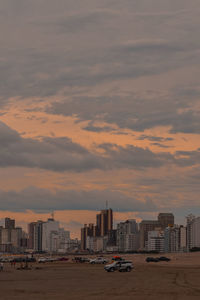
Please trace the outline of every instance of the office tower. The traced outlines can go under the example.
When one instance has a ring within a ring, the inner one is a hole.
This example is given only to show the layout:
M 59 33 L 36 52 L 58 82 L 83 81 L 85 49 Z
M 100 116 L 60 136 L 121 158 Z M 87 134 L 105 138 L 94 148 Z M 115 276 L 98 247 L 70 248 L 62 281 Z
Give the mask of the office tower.
M 158 218 L 158 222 L 160 223 L 160 227 L 163 229 L 165 229 L 165 228 L 170 226 L 174 226 L 174 215 L 171 213 L 159 213 Z
M 1 231 L 1 243 L 5 245 L 8 244 L 12 243 L 11 242 L 10 237 L 10 230 L 6 228 L 2 228 Z
M 128 220 L 124 222 L 120 222 L 117 226 L 117 242 L 118 250 L 124 252 L 133 251 L 137 251 L 139 247 L 139 235 L 138 228 L 137 224 L 135 220 Z
M 148 237 L 148 233 L 149 231 L 153 231 L 157 228 L 160 228 L 160 224 L 159 221 L 155 220 L 144 220 L 140 223 L 139 228 L 140 226 L 140 248 L 141 250 L 145 250 L 147 249 Z
M 107 245 L 110 246 L 116 246 L 117 240 L 117 230 L 115 229 L 111 229 L 113 230 L 109 230 L 108 233 L 108 240 Z
M 52 232 L 56 232 L 58 235 L 59 227 L 59 222 L 54 220 L 53 218 L 50 218 L 46 221 L 48 222 L 43 222 L 42 227 L 42 250 L 45 251 L 52 251 L 51 234 Z
M 42 226 L 44 222 L 42 221 L 37 221 L 35 225 L 34 236 L 34 250 L 37 251 L 42 251 L 42 234 L 43 234 L 42 230 Z
M 200 217 L 195 217 L 194 215 L 191 215 L 187 216 L 187 244 L 188 250 L 189 250 L 195 247 L 200 247 Z
M 28 224 L 28 248 L 30 249 L 34 249 L 34 243 L 35 237 L 34 239 L 35 230 L 36 222 L 32 222 Z
M 107 210 L 102 210 L 100 214 L 100 235 L 103 236 L 107 235 L 108 233 L 108 231 L 113 229 L 113 214 L 112 209 L 105 209 Z
M 5 219 L 5 228 L 8 229 L 14 229 L 15 227 L 15 220 L 14 219 L 6 218 Z
M 96 236 L 100 236 L 101 234 L 101 214 L 97 214 L 96 217 Z
M 92 239 L 87 239 L 89 237 L 103 237 L 108 236 L 109 232 L 111 232 L 113 229 L 113 214 L 112 209 L 105 209 L 107 210 L 103 210 L 98 214 L 96 216 L 96 225 L 92 224 L 92 223 L 88 225 L 86 223 L 82 229 L 81 227 L 81 248 L 82 250 L 86 250 L 87 248 L 87 240 L 88 240 L 88 244 L 94 243 Z M 109 234 L 112 241 L 113 243 L 113 239 L 115 234 L 114 232 Z M 102 239 L 96 240 L 99 242 Z
M 187 248 L 189 251 L 192 247 L 192 225 L 195 219 L 195 216 L 192 214 L 191 214 L 186 217 L 187 223 L 186 227 L 187 229 Z
M 86 250 L 87 248 L 87 238 L 90 237 L 94 237 L 94 232 L 95 228 L 94 224 L 90 223 L 88 227 L 87 224 L 86 225 L 85 223 L 83 228 L 81 228 L 81 248 L 82 250 Z
M 179 231 L 180 236 L 179 239 L 180 239 L 179 250 L 181 252 L 186 252 L 187 250 L 187 231 L 186 227 L 185 227 L 181 225 Z
M 11 243 L 13 247 L 13 250 L 17 250 L 15 251 L 19 250 L 19 249 L 21 246 L 22 232 L 22 228 L 18 227 L 17 227 L 13 229 L 11 229 Z
M 169 227 L 165 228 L 164 232 L 165 242 L 165 252 L 179 252 L 180 244 L 180 229 L 178 225 L 174 225 L 173 227 Z

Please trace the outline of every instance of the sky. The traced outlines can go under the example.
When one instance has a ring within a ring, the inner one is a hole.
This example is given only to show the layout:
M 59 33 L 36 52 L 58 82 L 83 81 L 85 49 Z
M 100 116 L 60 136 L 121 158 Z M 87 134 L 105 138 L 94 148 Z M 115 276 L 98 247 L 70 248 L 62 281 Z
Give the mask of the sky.
M 79 236 L 80 228 L 84 223 L 95 222 L 95 214 L 106 207 L 106 200 L 115 213 L 115 223 L 129 218 L 144 219 L 156 219 L 158 212 L 174 212 L 177 223 L 184 223 L 186 214 L 200 215 L 200 41 L 199 37 L 200 25 L 200 7 L 199 0 L 100 0 L 0 0 L 0 218 L 2 223 L 5 216 L 16 218 L 18 225 L 26 227 L 27 222 L 48 218 L 53 210 L 56 218 L 61 221 L 61 225 L 72 232 L 73 237 Z

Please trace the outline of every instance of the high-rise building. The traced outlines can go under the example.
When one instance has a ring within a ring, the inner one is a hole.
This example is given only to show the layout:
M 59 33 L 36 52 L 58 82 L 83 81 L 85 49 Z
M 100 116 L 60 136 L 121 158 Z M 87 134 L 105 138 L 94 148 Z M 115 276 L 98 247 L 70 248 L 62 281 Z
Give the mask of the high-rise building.
M 117 243 L 118 249 L 120 252 L 137 251 L 139 248 L 139 239 L 138 226 L 135 220 L 128 220 L 124 222 L 120 222 L 117 226 Z
M 179 250 L 181 252 L 186 252 L 187 250 L 187 232 L 186 227 L 185 227 L 181 225 L 179 229 L 180 233 L 180 237 Z
M 112 237 L 113 239 L 115 233 L 112 233 L 113 227 L 113 214 L 112 209 L 104 209 L 106 210 L 101 210 L 101 212 L 100 213 L 96 215 L 96 225 L 92 224 L 87 225 L 86 223 L 82 229 L 81 227 L 81 248 L 82 250 L 86 250 L 87 248 L 87 244 L 92 242 L 91 241 L 87 243 L 87 238 L 90 237 L 104 237 L 109 235 L 112 240 Z
M 5 219 L 5 229 L 14 229 L 15 227 L 15 220 L 14 219 L 6 218 Z
M 102 210 L 100 214 L 100 219 L 101 217 L 100 222 L 100 235 L 103 236 L 107 235 L 109 230 L 112 230 L 113 228 L 113 214 L 112 209 L 105 209 L 107 210 Z
M 196 217 L 193 215 L 189 215 L 187 218 L 187 240 L 188 250 L 189 250 L 195 247 L 200 247 L 200 217 Z
M 22 233 L 22 228 L 18 227 L 17 227 L 13 229 L 11 229 L 11 243 L 13 247 L 13 249 L 17 250 L 16 251 L 20 249 L 21 245 Z
M 94 224 L 89 224 L 89 225 L 88 227 L 86 223 L 82 229 L 81 227 L 81 248 L 82 250 L 86 250 L 87 248 L 87 237 L 92 237 L 96 236 L 94 234 L 95 227 Z
M 29 249 L 33 249 L 35 248 L 34 246 L 35 236 L 35 232 L 36 222 L 32 222 L 28 224 L 28 247 Z
M 143 220 L 140 224 L 139 226 L 140 230 L 140 249 L 143 250 L 147 250 L 148 237 L 148 233 L 149 231 L 153 231 L 160 228 L 160 224 L 158 220 Z
M 186 227 L 187 229 L 187 248 L 189 251 L 192 247 L 192 225 L 195 219 L 195 216 L 192 214 L 191 214 L 186 217 L 187 223 Z
M 50 218 L 46 221 L 48 222 L 43 222 L 42 227 L 42 250 L 45 251 L 53 251 L 52 248 L 52 238 L 51 234 L 52 232 L 57 233 L 57 238 L 54 234 L 54 239 L 59 238 L 58 234 L 59 228 L 59 222 L 54 220 L 53 218 Z M 53 248 L 55 249 L 55 244 Z
M 158 222 L 160 223 L 160 227 L 163 229 L 165 229 L 165 228 L 170 226 L 174 226 L 174 215 L 171 213 L 159 213 L 158 218 Z
M 43 223 L 45 222 L 38 220 L 40 221 L 37 221 L 35 225 L 34 236 L 34 250 L 37 251 L 42 251 L 42 247 L 43 231 Z
M 179 252 L 180 250 L 180 227 L 177 225 L 172 226 L 174 227 L 169 227 L 165 228 L 164 232 L 165 242 L 165 252 Z

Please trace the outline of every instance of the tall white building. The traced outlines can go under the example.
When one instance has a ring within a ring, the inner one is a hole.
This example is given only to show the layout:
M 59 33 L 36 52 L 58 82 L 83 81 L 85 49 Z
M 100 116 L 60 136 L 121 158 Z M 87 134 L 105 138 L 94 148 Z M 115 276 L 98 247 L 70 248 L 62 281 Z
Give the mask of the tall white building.
M 191 217 L 189 218 L 187 218 L 187 232 L 188 248 L 190 249 L 196 247 L 200 247 L 200 217 L 189 216 Z
M 186 252 L 187 250 L 187 232 L 186 227 L 182 226 L 181 225 L 179 231 L 180 233 L 179 251 L 181 252 Z
M 187 248 L 189 250 L 193 247 L 192 244 L 192 226 L 195 219 L 195 216 L 192 214 L 191 214 L 186 217 L 187 223 Z
M 136 251 L 139 249 L 139 238 L 138 225 L 134 219 L 131 219 L 124 222 L 120 222 L 117 226 L 117 242 L 118 250 L 123 252 Z
M 59 231 L 59 222 L 54 220 L 54 219 L 51 218 L 46 221 L 48 222 L 44 222 L 42 225 L 42 250 L 45 251 L 49 252 L 54 251 L 55 246 L 52 242 L 52 232 L 54 232 L 54 233 Z
M 174 227 L 169 227 L 165 228 L 164 234 L 165 238 L 165 252 L 177 252 L 181 251 L 180 248 L 180 233 L 182 229 L 180 229 L 181 227 L 177 225 L 172 226 Z

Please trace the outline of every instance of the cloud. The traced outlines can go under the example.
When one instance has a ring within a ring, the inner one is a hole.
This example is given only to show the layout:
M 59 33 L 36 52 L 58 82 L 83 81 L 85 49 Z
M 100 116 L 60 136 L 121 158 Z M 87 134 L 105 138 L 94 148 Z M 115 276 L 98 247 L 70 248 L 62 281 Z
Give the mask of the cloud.
M 0 160 L 0 166 L 3 167 L 16 166 L 38 168 L 49 170 L 57 171 L 77 171 L 75 172 L 85 171 L 97 168 L 101 168 L 101 160 L 97 157 L 78 144 L 72 142 L 69 138 L 65 137 L 61 138 L 44 138 L 40 141 L 38 140 L 22 138 L 17 132 L 11 129 L 7 126 L 4 123 L 0 122 L 0 149 L 1 153 Z
M 34 188 L 36 187 L 29 187 L 19 192 L 13 191 L 0 191 L 1 210 L 20 211 L 31 210 L 39 212 L 49 211 L 56 210 L 99 210 L 105 207 L 105 201 L 108 200 L 109 204 L 114 210 L 119 211 L 151 211 L 156 210 L 155 204 L 149 199 L 144 202 L 139 201 L 133 197 L 129 197 L 122 193 L 114 191 L 104 190 L 101 191 L 97 190 L 83 191 L 68 190 L 64 191 L 62 190 L 58 190 L 54 192 L 50 192 L 49 190 Z
M 173 141 L 174 139 L 175 138 L 168 137 L 166 138 L 158 136 L 154 136 L 146 135 L 143 134 L 139 136 L 138 139 L 139 140 L 144 140 L 146 139 L 150 141 L 159 142 L 164 142 Z
M 191 166 L 199 163 L 200 156 L 199 154 L 199 150 L 188 152 L 178 151 L 173 155 L 167 152 L 155 153 L 145 147 L 145 149 L 131 145 L 127 145 L 124 147 L 109 143 L 99 144 L 93 152 L 90 151 L 66 137 L 42 137 L 38 140 L 34 139 L 21 137 L 17 132 L 0 121 L 0 150 L 1 154 L 0 159 L 0 167 L 20 167 L 37 168 L 59 172 L 69 171 L 78 172 L 84 172 L 96 169 L 107 171 L 108 170 L 125 168 L 132 169 L 158 168 L 165 165 Z M 100 154 L 98 150 L 104 151 Z M 164 146 L 159 144 L 160 147 Z
M 198 50 L 199 46 L 199 18 L 195 0 L 189 5 L 181 0 L 169 5 L 154 0 L 150 7 L 147 0 L 142 3 L 132 3 L 127 0 L 121 5 L 120 1 L 110 2 L 93 0 L 83 4 L 80 0 L 75 5 L 71 0 L 66 2 L 62 0 L 55 2 L 49 0 L 29 2 L 22 0 L 16 5 L 16 1 L 10 0 L 6 4 L 0 3 L 1 21 L 1 55 L 0 66 L 2 71 L 0 75 L 1 103 L 7 104 L 7 98 L 14 97 L 24 98 L 36 96 L 41 98 L 58 94 L 64 90 L 73 87 L 77 89 L 84 87 L 90 90 L 95 85 L 99 86 L 103 83 L 110 84 L 114 81 L 132 79 L 159 74 L 164 74 L 170 70 L 198 64 L 199 60 Z M 12 19 L 10 23 L 8 16 Z
M 97 131 L 101 130 L 93 125 L 95 121 L 107 122 L 107 124 L 116 125 L 120 128 L 125 128 L 141 132 L 147 129 L 163 126 L 170 127 L 170 132 L 175 133 L 179 132 L 186 133 L 200 133 L 200 112 L 196 107 L 199 101 L 199 88 L 195 87 L 189 90 L 185 88 L 185 93 L 178 90 L 172 90 L 163 96 L 161 92 L 153 91 L 149 91 L 148 94 L 142 94 L 133 93 L 127 96 L 118 97 L 119 95 L 95 97 L 76 97 L 66 98 L 65 100 L 56 102 L 46 109 L 47 112 L 60 115 L 71 116 L 75 115 L 78 121 L 89 121 L 89 125 L 83 128 L 87 130 Z M 141 139 L 146 137 L 143 135 Z

